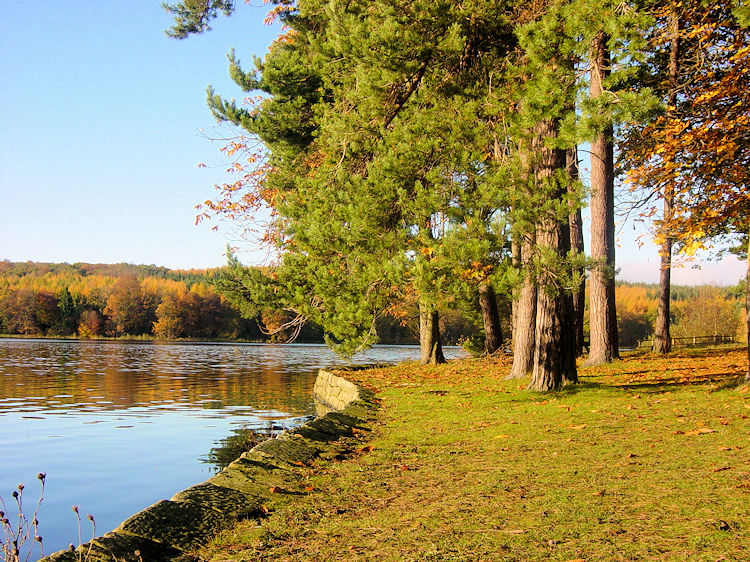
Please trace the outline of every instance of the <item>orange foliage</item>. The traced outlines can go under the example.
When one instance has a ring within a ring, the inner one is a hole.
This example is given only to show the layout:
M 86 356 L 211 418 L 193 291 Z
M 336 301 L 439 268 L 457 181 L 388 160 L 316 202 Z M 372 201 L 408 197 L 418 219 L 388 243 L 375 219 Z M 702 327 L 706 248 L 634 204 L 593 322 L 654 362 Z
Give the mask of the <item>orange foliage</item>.
M 677 105 L 645 128 L 637 145 L 630 146 L 627 159 L 636 165 L 629 171 L 628 178 L 633 185 L 660 189 L 668 184 L 674 188 L 674 213 L 668 229 L 683 242 L 683 249 L 689 253 L 698 248 L 707 237 L 748 231 L 748 219 L 750 215 L 750 146 L 746 132 L 750 126 L 750 30 L 738 26 L 730 16 L 730 3 L 717 3 L 709 7 L 697 0 L 670 5 L 665 10 L 678 10 L 682 23 L 680 42 L 693 47 L 699 60 L 689 67 L 690 81 L 680 87 Z M 665 33 L 656 36 L 657 43 L 670 40 Z M 654 214 L 653 208 L 645 214 Z

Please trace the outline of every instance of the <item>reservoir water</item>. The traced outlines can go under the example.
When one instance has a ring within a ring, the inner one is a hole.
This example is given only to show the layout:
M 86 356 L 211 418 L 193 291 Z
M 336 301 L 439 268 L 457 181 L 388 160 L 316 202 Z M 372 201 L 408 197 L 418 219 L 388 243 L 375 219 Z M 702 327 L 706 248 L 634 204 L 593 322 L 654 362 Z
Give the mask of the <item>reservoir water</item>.
M 31 517 L 40 488 L 35 475 L 46 472 L 46 489 L 38 516 L 45 554 L 78 543 L 77 521 L 71 506 L 78 506 L 83 519 L 83 542 L 92 536 L 86 514 L 94 515 L 97 536 L 106 533 L 132 514 L 187 487 L 206 480 L 236 453 L 229 447 L 245 429 L 265 430 L 295 425 L 314 413 L 312 389 L 318 369 L 348 363 L 390 363 L 419 358 L 417 346 L 378 346 L 344 363 L 322 345 L 216 344 L 0 339 L 0 495 L 10 509 L 12 491 L 23 482 L 24 513 Z M 448 358 L 462 354 L 459 348 L 447 348 Z

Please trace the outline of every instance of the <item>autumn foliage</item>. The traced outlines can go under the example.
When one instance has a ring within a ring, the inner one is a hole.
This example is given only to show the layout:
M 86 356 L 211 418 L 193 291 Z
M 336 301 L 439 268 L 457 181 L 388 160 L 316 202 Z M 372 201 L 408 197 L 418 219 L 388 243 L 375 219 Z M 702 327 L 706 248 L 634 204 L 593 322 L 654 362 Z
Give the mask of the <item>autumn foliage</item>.
M 737 25 L 729 2 L 708 4 L 694 0 L 678 3 L 667 3 L 656 13 L 657 21 L 666 20 L 673 11 L 680 23 L 678 37 L 684 54 L 680 61 L 679 84 L 674 104 L 661 115 L 643 127 L 637 127 L 639 132 L 624 145 L 624 160 L 629 167 L 628 178 L 632 185 L 664 191 L 666 185 L 673 191 L 674 201 L 671 220 L 665 226 L 686 252 L 691 253 L 717 235 L 746 234 L 749 228 L 750 208 L 750 144 L 747 133 L 750 123 L 750 29 Z M 653 40 L 655 50 L 662 49 L 671 38 L 666 29 L 657 25 Z M 655 214 L 656 209 L 649 209 L 646 214 Z

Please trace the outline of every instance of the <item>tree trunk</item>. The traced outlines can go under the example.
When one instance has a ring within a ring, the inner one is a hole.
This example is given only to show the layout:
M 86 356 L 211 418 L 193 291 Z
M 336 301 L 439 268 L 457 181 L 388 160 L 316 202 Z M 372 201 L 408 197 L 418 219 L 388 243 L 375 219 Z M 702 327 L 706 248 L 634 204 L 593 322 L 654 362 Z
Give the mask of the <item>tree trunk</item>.
M 573 294 L 573 301 L 575 332 L 576 339 L 575 344 L 575 352 L 577 357 L 583 355 L 584 341 L 585 284 L 585 272 L 581 267 L 577 272 L 581 278 L 581 283 L 577 289 Z M 570 234 L 571 242 L 571 250 L 575 253 L 583 255 L 585 250 L 584 245 L 582 215 L 580 206 L 576 204 L 576 208 L 571 213 L 569 217 Z M 578 181 L 579 175 L 577 148 L 571 148 L 566 153 L 568 175 L 572 182 Z
M 513 363 L 507 378 L 512 379 L 522 378 L 530 374 L 533 370 L 536 325 L 537 287 L 535 280 L 528 275 L 524 279 L 518 299 L 514 303 L 513 357 Z M 536 237 L 532 236 L 520 243 L 520 268 L 531 260 Z
M 517 338 L 516 332 L 517 324 L 517 319 L 519 308 L 518 304 L 520 295 L 514 294 L 511 304 L 511 343 L 513 344 Z M 521 245 L 516 236 L 511 236 L 511 258 L 513 267 L 517 270 L 520 270 L 521 266 Z
M 748 332 L 748 369 L 744 381 L 746 384 L 750 384 L 750 232 L 748 232 L 748 244 L 746 262 L 746 280 L 745 278 L 746 285 L 745 296 L 746 318 L 746 325 Z
M 556 259 L 540 272 L 537 297 L 536 340 L 534 359 L 534 368 L 529 388 L 538 391 L 548 391 L 557 389 L 567 382 L 577 382 L 572 295 L 557 283 L 558 273 L 555 269 L 566 258 L 570 248 L 570 234 L 568 220 L 549 215 L 541 218 L 538 223 L 536 241 L 539 248 L 555 255 Z M 534 151 L 538 159 L 535 175 L 539 188 L 553 187 L 549 197 L 560 201 L 565 195 L 564 187 L 555 184 L 555 174 L 566 167 L 565 150 L 551 148 L 548 141 L 556 139 L 560 124 L 555 120 L 545 120 L 536 126 Z
M 672 240 L 667 236 L 662 243 L 660 250 L 661 256 L 661 260 L 659 294 L 652 349 L 655 353 L 666 354 L 671 351 L 670 316 L 671 280 L 671 264 Z M 664 203 L 664 221 L 668 220 L 671 216 L 672 206 L 671 198 L 665 194 Z
M 419 305 L 420 333 L 420 338 L 421 364 L 437 364 L 446 362 L 442 350 L 439 327 L 439 316 L 437 311 L 431 309 L 421 303 Z
M 596 262 L 591 272 L 589 288 L 590 336 L 590 350 L 587 365 L 595 365 L 609 362 L 619 357 L 617 326 L 615 304 L 615 247 L 614 224 L 614 179 L 613 126 L 607 125 L 591 142 L 591 256 Z M 599 32 L 594 41 L 591 53 L 591 76 L 590 97 L 595 100 L 604 94 L 603 82 L 609 73 L 609 54 L 607 48 L 608 36 L 603 32 Z
M 492 355 L 502 348 L 503 341 L 502 328 L 498 311 L 496 295 L 493 287 L 487 283 L 483 283 L 478 287 L 479 297 L 479 302 L 482 315 L 485 334 L 485 350 L 488 355 Z
M 657 353 L 665 354 L 671 351 L 670 317 L 671 279 L 671 261 L 673 240 L 669 231 L 674 199 L 674 190 L 673 181 L 668 181 L 665 187 L 663 195 L 663 219 L 661 229 L 661 235 L 662 241 L 660 249 L 661 259 L 659 297 L 652 350 Z M 677 12 L 672 12 L 669 23 L 672 35 L 669 65 L 669 81 L 668 112 L 673 111 L 677 101 L 679 42 L 680 21 Z

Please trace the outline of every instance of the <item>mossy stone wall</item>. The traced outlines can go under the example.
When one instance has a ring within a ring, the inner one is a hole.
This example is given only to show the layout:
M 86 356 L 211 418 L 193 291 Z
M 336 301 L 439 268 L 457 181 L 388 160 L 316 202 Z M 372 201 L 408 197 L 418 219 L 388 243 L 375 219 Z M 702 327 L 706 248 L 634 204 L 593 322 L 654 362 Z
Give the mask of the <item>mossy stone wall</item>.
M 298 427 L 285 431 L 274 439 L 262 442 L 210 479 L 178 493 L 169 500 L 162 500 L 129 518 L 114 530 L 71 551 L 59 551 L 42 560 L 50 562 L 71 562 L 85 559 L 93 562 L 132 561 L 137 562 L 186 561 L 195 560 L 190 553 L 209 541 L 212 537 L 243 519 L 266 516 L 266 503 L 290 501 L 306 492 L 300 480 L 300 469 L 317 457 L 338 456 L 354 445 L 364 432 L 369 430 L 375 416 L 376 403 L 372 394 L 337 374 L 321 369 L 315 382 L 314 395 L 320 416 Z

